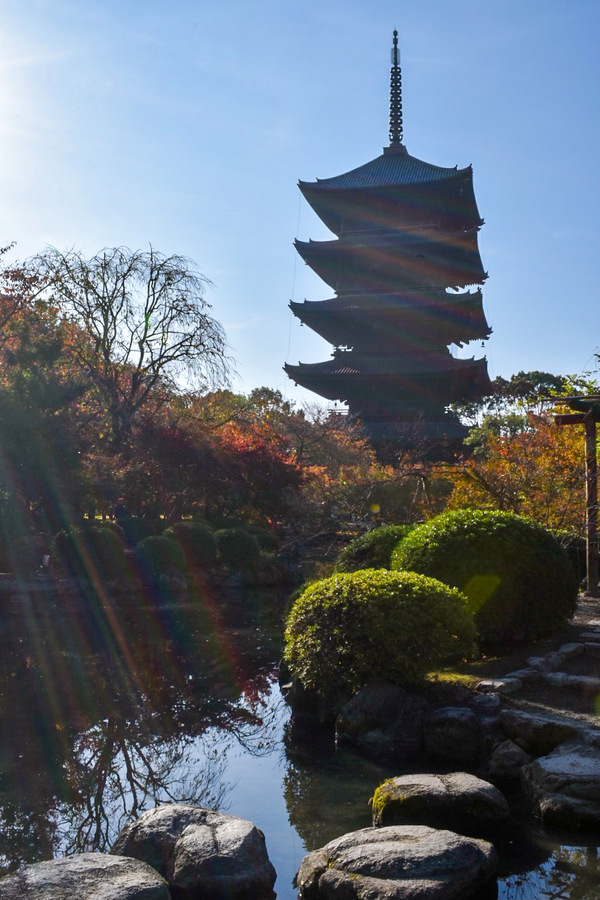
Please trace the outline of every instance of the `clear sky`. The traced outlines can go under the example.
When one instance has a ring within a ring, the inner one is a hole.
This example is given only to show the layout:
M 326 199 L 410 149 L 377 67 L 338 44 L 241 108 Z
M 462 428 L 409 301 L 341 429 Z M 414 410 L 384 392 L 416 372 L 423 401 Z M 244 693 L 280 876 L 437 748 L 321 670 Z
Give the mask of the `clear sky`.
M 489 277 L 484 288 L 484 305 L 493 333 L 485 348 L 469 347 L 459 355 L 487 355 L 491 377 L 534 369 L 577 374 L 594 367 L 594 353 L 600 351 L 600 4 L 595 0 L 171 0 L 0 0 L 0 244 L 17 241 L 16 258 L 23 258 L 50 245 L 65 249 L 75 246 L 91 255 L 104 246 L 125 245 L 187 255 L 214 284 L 210 297 L 214 314 L 224 325 L 237 365 L 236 388 L 246 392 L 262 384 L 281 389 L 290 400 L 316 399 L 287 380 L 281 364 L 326 360 L 332 349 L 289 313 L 288 299 L 324 300 L 333 294 L 297 257 L 292 240 L 331 236 L 300 197 L 296 181 L 335 176 L 377 157 L 387 143 L 391 31 L 399 30 L 403 84 L 405 144 L 410 154 L 439 166 L 473 165 L 476 197 L 485 224 L 480 234 L 481 255 Z

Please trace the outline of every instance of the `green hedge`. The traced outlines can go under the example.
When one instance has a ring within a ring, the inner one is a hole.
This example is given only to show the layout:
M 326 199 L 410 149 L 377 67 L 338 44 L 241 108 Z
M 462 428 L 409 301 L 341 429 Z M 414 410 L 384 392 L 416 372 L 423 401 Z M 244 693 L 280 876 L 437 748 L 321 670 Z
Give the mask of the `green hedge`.
M 162 531 L 163 523 L 159 520 L 142 518 L 131 516 L 124 516 L 117 519 L 117 523 L 124 533 L 127 545 L 131 548 L 135 547 L 140 541 L 150 536 L 156 536 Z
M 412 525 L 405 524 L 401 525 L 388 525 L 382 526 L 355 539 L 340 553 L 336 561 L 334 571 L 339 572 L 352 572 L 367 568 L 390 568 L 391 555 L 399 541 L 405 537 L 414 526 Z
M 247 570 L 258 560 L 260 553 L 259 545 L 255 537 L 243 528 L 239 527 L 233 527 L 217 531 L 215 536 L 220 559 L 229 570 L 237 572 Z
M 211 528 L 207 525 L 192 521 L 182 521 L 171 526 L 164 531 L 164 536 L 173 538 L 178 541 L 183 548 L 188 565 L 192 567 L 209 568 L 214 564 L 217 556 L 217 546 L 215 536 Z
M 311 584 L 295 601 L 288 616 L 285 640 L 285 658 L 293 675 L 307 688 L 315 690 L 324 697 L 350 696 L 371 680 L 384 680 L 401 685 L 412 685 L 419 682 L 427 672 L 445 662 L 470 655 L 474 650 L 475 631 L 472 616 L 467 610 L 465 598 L 457 591 L 433 579 L 414 574 L 371 569 L 337 575 Z
M 135 555 L 142 575 L 155 579 L 161 575 L 180 576 L 186 573 L 187 569 L 185 553 L 180 543 L 171 537 L 161 535 L 147 537 L 140 541 L 135 548 Z
M 392 556 L 392 569 L 409 570 L 434 577 L 466 594 L 469 609 L 473 612 L 481 639 L 485 641 L 531 639 L 551 633 L 567 621 L 575 610 L 578 588 L 578 580 L 563 549 L 553 535 L 537 524 L 512 513 L 466 509 L 446 512 L 415 528 L 398 546 Z
M 85 578 L 93 581 L 97 576 L 111 581 L 122 577 L 126 563 L 126 556 L 122 540 L 114 530 L 100 526 L 87 526 L 83 528 L 74 528 L 59 532 L 53 539 L 51 550 L 51 559 L 53 567 L 63 576 Z

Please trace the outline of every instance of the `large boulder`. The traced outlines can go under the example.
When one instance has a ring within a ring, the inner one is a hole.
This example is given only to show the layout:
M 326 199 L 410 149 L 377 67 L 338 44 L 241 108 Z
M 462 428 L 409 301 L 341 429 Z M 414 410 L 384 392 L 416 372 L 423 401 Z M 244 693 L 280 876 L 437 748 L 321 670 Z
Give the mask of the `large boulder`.
M 463 772 L 442 775 L 428 774 L 405 775 L 387 780 L 377 788 L 372 800 L 373 824 L 377 826 L 408 824 L 419 824 L 439 828 L 447 828 L 465 835 L 480 837 L 493 833 L 507 824 L 509 813 L 508 804 L 499 790 L 487 782 Z
M 482 900 L 496 896 L 497 857 L 493 846 L 487 842 L 461 836 L 449 831 L 438 830 L 423 826 L 393 826 L 384 828 L 368 828 L 344 835 L 305 857 L 296 876 L 299 900 L 365 900 L 442 900 Z
M 432 758 L 468 765 L 477 763 L 481 755 L 484 743 L 485 732 L 482 723 L 473 711 L 467 707 L 449 707 L 436 709 L 424 724 L 424 743 L 425 753 Z
M 171 900 L 167 882 L 149 865 L 136 859 L 99 853 L 84 853 L 79 855 L 26 865 L 16 872 L 0 879 L 0 900 Z
M 244 900 L 250 896 L 255 900 L 272 900 L 276 873 L 268 857 L 263 833 L 250 822 L 236 817 L 191 805 L 171 804 L 148 811 L 121 831 L 110 853 L 134 857 L 149 863 L 165 878 L 176 895 L 184 900 L 201 897 L 205 900 Z
M 423 699 L 389 683 L 373 683 L 364 687 L 342 707 L 337 717 L 335 726 L 336 742 L 353 746 L 361 751 L 378 758 L 390 760 L 402 759 L 420 752 L 423 745 L 423 723 L 430 709 L 429 704 Z
M 547 825 L 569 829 L 597 829 L 600 825 L 600 742 L 586 742 L 582 740 L 567 742 L 548 755 L 537 759 L 523 767 L 521 774 L 523 788 L 530 797 L 535 810 Z
M 504 733 L 510 739 L 533 757 L 543 756 L 551 752 L 558 746 L 566 741 L 576 738 L 581 730 L 581 726 L 577 723 L 551 714 L 544 714 L 516 709 L 503 709 L 500 715 L 500 720 Z

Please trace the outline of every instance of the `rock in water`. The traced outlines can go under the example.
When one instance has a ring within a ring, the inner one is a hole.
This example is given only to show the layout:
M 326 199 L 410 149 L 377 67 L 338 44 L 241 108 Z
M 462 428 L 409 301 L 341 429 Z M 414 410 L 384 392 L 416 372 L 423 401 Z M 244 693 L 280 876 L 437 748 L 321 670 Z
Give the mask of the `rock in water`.
M 454 764 L 458 763 L 463 765 L 476 763 L 480 758 L 484 741 L 484 730 L 482 724 L 471 709 L 464 707 L 448 707 L 435 710 L 425 723 L 424 730 L 424 739 L 425 753 L 431 757 L 450 761 Z
M 423 743 L 423 722 L 429 711 L 429 704 L 421 698 L 393 685 L 385 683 L 370 683 L 362 689 L 341 708 L 336 721 L 336 742 L 354 746 L 359 750 L 379 759 L 397 760 L 420 753 Z
M 417 824 L 440 828 L 449 828 L 460 833 L 476 837 L 485 836 L 505 826 L 508 820 L 509 810 L 506 800 L 497 788 L 485 781 L 467 773 L 460 772 L 443 775 L 427 774 L 405 775 L 390 779 L 376 789 L 372 802 L 374 826 Z
M 201 896 L 203 900 L 269 900 L 275 896 L 273 889 L 276 873 L 268 857 L 263 833 L 251 822 L 211 810 L 184 804 L 173 804 L 151 809 L 121 831 L 111 852 L 144 860 L 159 871 L 179 898 L 193 900 Z
M 577 737 L 581 727 L 575 722 L 569 721 L 561 717 L 516 709 L 504 709 L 499 716 L 503 729 L 507 736 L 532 756 L 540 756 L 548 754 L 560 744 L 566 741 Z
M 522 768 L 521 776 L 523 787 L 531 798 L 535 809 L 546 824 L 557 827 L 572 829 L 585 828 L 597 829 L 600 825 L 600 743 L 587 743 L 583 741 L 572 741 L 559 746 L 553 753 L 535 760 Z
M 171 900 L 167 882 L 149 865 L 136 859 L 99 853 L 84 853 L 76 856 L 55 859 L 27 865 L 0 880 L 0 900 Z
M 344 835 L 305 857 L 296 876 L 299 900 L 364 900 L 485 900 L 496 896 L 497 855 L 492 845 L 484 841 L 461 836 L 449 831 L 438 830 L 423 826 L 392 826 L 383 828 L 368 828 Z

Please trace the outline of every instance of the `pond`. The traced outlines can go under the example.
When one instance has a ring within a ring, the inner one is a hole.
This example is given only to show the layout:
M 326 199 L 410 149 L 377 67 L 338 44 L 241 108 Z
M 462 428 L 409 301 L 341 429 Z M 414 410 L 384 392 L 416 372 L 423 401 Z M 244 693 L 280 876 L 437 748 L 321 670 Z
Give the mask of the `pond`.
M 277 673 L 286 596 L 283 592 L 263 593 L 198 585 L 187 597 L 149 590 L 142 594 L 108 594 L 99 587 L 53 593 L 26 590 L 0 593 L 0 869 L 2 875 L 24 863 L 85 850 L 108 850 L 120 828 L 147 808 L 176 799 L 216 807 L 255 822 L 265 833 L 269 855 L 278 873 L 276 889 L 279 900 L 295 898 L 292 879 L 305 853 L 348 831 L 370 825 L 369 798 L 382 779 L 398 773 L 336 748 L 322 736 L 300 744 L 291 733 L 288 709 L 278 688 Z M 598 898 L 597 846 L 541 833 L 522 833 L 501 848 L 500 898 Z

